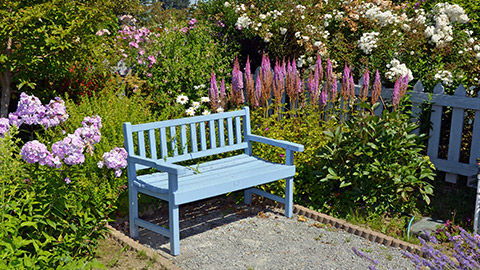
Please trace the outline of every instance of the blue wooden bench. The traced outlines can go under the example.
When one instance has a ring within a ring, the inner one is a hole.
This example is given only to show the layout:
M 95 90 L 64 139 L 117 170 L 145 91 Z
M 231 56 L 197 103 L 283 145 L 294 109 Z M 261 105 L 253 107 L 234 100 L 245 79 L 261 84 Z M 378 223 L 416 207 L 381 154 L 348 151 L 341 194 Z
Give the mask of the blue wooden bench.
M 242 110 L 150 123 L 133 125 L 129 123 L 123 124 L 125 145 L 128 153 L 129 211 L 130 236 L 137 239 L 139 226 L 150 230 L 170 238 L 170 254 L 179 255 L 179 205 L 239 190 L 245 190 L 245 203 L 250 204 L 252 192 L 285 204 L 285 216 L 292 217 L 294 162 L 293 164 L 294 151 L 303 151 L 303 145 L 280 140 L 276 140 L 251 134 L 249 107 Z M 138 193 L 143 193 L 167 201 L 169 205 L 169 229 L 165 228 L 138 218 Z M 280 164 L 267 161 L 252 155 L 252 142 L 264 143 L 286 149 L 286 164 Z M 286 180 L 285 199 L 253 187 L 282 179 Z M 244 150 L 241 154 L 202 163 L 197 163 L 196 159 L 236 150 Z M 137 175 L 137 171 L 148 168 L 156 169 L 154 173 Z M 186 162 L 192 165 L 182 166 L 175 163 Z

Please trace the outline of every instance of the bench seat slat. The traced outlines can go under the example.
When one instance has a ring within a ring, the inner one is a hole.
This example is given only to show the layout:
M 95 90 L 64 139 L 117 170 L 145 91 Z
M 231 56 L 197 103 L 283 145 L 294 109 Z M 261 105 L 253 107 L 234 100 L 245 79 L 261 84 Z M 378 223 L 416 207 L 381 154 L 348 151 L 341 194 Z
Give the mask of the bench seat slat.
M 240 155 L 232 158 L 225 158 L 221 160 L 224 162 L 213 161 L 200 164 L 197 170 L 188 169 L 186 175 L 180 175 L 178 181 L 179 188 L 175 196 L 179 200 L 175 202 L 180 204 L 199 199 L 199 196 L 206 199 L 208 193 L 213 191 L 217 195 L 226 193 L 233 188 L 237 190 L 257 185 L 256 183 L 267 183 L 279 177 L 289 177 L 295 174 L 295 167 L 269 162 L 258 158 L 245 155 Z M 155 173 L 155 174 L 139 176 L 135 182 L 136 185 L 160 193 L 168 193 L 168 173 Z M 194 194 L 203 189 L 204 193 Z M 201 171 L 199 174 L 196 170 Z

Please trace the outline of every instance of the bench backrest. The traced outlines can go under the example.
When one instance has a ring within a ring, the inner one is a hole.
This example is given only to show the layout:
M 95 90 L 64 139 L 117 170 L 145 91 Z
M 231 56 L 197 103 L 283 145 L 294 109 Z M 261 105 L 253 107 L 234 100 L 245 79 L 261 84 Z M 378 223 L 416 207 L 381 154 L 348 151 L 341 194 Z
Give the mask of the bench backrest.
M 245 139 L 250 132 L 250 121 L 249 108 L 245 106 L 242 110 L 199 116 L 134 125 L 130 123 L 124 123 L 124 132 L 125 148 L 130 155 L 136 155 L 163 162 L 174 163 L 236 150 L 245 149 L 247 153 L 251 153 L 249 144 Z M 142 166 L 137 166 L 137 170 L 142 169 Z

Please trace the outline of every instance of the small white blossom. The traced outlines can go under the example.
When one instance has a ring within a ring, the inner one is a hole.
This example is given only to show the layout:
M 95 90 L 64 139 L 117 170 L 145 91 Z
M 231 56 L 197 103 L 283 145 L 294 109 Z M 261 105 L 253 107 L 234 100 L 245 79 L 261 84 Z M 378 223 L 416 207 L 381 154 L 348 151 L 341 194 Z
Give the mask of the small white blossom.
M 183 95 L 179 95 L 178 97 L 177 95 L 176 102 L 182 104 L 186 104 L 188 102 L 189 98 L 187 96 Z
M 201 103 L 206 103 L 210 102 L 210 101 L 209 97 L 201 97 Z
M 261 20 L 265 20 L 267 16 L 264 14 L 260 14 L 259 17 Z
M 434 79 L 435 81 L 440 80 L 445 85 L 450 86 L 453 81 L 452 78 L 453 76 L 451 72 L 446 70 L 440 70 L 435 74 Z
M 301 36 L 301 31 L 300 33 L 299 31 L 295 33 L 294 35 L 298 40 Z
M 217 113 L 225 112 L 224 111 L 224 110 L 221 106 L 217 109 Z
M 201 113 L 204 115 L 210 115 L 211 114 L 210 111 L 206 110 L 205 110 Z
M 280 27 L 279 30 L 282 35 L 285 35 L 287 31 L 287 29 L 282 27 Z
M 192 107 L 189 108 L 185 111 L 188 116 L 194 116 L 195 114 L 195 109 Z
M 225 7 L 229 7 L 232 5 L 228 2 L 225 2 L 224 5 Z
M 192 101 L 192 106 L 195 110 L 199 108 L 200 106 L 200 102 L 196 101 L 194 101 L 193 103 Z

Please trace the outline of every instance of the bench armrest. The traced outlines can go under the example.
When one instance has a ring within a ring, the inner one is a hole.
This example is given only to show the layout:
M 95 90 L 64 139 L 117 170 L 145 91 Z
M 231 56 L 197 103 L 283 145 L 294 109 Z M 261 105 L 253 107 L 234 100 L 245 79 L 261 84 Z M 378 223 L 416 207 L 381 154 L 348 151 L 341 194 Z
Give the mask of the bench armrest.
M 134 163 L 138 164 L 157 169 L 157 170 L 175 174 L 178 175 L 182 175 L 186 173 L 186 168 L 182 166 L 174 164 L 168 163 L 163 163 L 150 159 L 149 159 L 134 155 L 129 155 L 127 159 L 128 164 L 129 163 Z
M 267 144 L 274 146 L 280 147 L 285 149 L 299 152 L 303 152 L 304 150 L 304 146 L 300 144 L 294 143 L 287 141 L 274 139 L 256 135 L 252 134 L 248 135 L 248 140 Z

